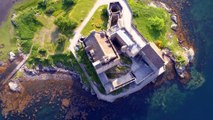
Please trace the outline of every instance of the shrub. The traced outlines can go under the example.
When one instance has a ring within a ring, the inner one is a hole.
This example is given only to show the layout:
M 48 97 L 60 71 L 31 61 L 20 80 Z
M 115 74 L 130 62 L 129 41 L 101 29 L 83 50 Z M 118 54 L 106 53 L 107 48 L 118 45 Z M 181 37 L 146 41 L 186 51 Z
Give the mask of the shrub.
M 63 0 L 63 6 L 67 8 L 70 7 L 76 3 L 76 0 Z
M 42 48 L 37 52 L 43 56 L 46 56 L 47 52 L 47 50 L 46 50 Z
M 47 8 L 45 12 L 45 13 L 50 15 L 54 13 L 56 10 L 54 7 L 51 6 Z
M 61 34 L 60 33 L 57 39 L 57 43 L 60 44 L 64 44 L 68 39 L 65 35 Z
M 149 25 L 148 26 L 151 30 L 158 31 L 158 32 L 165 28 L 165 24 L 164 19 L 162 19 L 158 17 L 152 17 L 148 19 L 149 21 Z
M 21 42 L 20 42 L 23 52 L 27 54 L 28 53 L 30 52 L 30 49 L 32 45 L 32 41 L 30 40 L 21 40 Z
M 42 23 L 37 20 L 35 16 L 33 11 L 28 11 L 30 12 L 26 12 L 22 14 L 18 17 L 17 17 L 15 21 L 17 25 L 17 26 L 15 27 L 16 31 L 17 34 L 19 38 L 20 36 L 20 39 L 24 39 L 24 40 L 28 39 L 32 39 L 34 37 L 34 33 L 38 30 L 38 28 L 42 26 Z
M 74 21 L 66 18 L 64 17 L 58 17 L 60 18 L 56 19 L 54 23 L 58 26 L 58 28 L 60 31 L 61 32 L 66 35 L 69 35 L 73 33 L 73 31 L 77 26 L 77 22 Z
M 37 8 L 40 9 L 46 9 L 47 5 L 47 1 L 45 0 L 40 0 L 38 3 L 38 4 Z

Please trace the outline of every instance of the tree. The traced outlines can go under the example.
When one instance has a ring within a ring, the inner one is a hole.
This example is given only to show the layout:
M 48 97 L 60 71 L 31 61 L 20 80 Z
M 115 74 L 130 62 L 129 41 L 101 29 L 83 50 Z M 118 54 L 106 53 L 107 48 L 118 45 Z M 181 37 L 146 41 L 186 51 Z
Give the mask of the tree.
M 163 30 L 165 27 L 165 23 L 164 19 L 162 19 L 158 17 L 152 17 L 147 20 L 149 20 L 149 24 L 148 27 L 152 30 L 159 32 Z
M 75 21 L 68 19 L 64 17 L 58 17 L 60 18 L 56 19 L 55 23 L 58 27 L 58 28 L 60 31 L 61 32 L 66 35 L 72 34 L 74 29 L 76 28 L 77 24 Z
M 76 0 L 63 0 L 63 4 L 65 7 L 69 7 L 75 4 L 76 2 Z
M 47 55 L 47 51 L 43 48 L 42 48 L 38 51 L 39 53 L 39 54 L 43 55 L 41 56 L 46 56 Z
M 46 14 L 50 15 L 55 12 L 55 8 L 53 6 L 49 6 L 49 8 L 48 6 L 45 12 Z
M 46 9 L 47 5 L 47 1 L 45 0 L 41 0 L 38 2 L 38 6 L 36 6 L 40 9 L 41 8 L 42 9 Z

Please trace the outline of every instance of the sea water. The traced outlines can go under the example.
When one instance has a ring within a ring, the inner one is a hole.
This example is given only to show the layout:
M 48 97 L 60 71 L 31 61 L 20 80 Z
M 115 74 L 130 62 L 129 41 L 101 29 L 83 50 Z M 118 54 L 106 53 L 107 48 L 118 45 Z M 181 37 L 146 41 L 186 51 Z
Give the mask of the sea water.
M 199 72 L 205 80 L 199 87 L 195 89 L 189 90 L 184 87 L 179 85 L 178 82 L 168 82 L 163 85 L 159 88 L 153 90 L 152 87 L 148 87 L 140 91 L 125 98 L 120 99 L 113 103 L 109 103 L 97 100 L 96 96 L 91 96 L 91 94 L 84 91 L 78 88 L 72 88 L 79 90 L 74 90 L 77 98 L 72 101 L 71 109 L 75 109 L 77 112 L 86 114 L 86 118 L 91 120 L 107 118 L 105 119 L 115 119 L 128 120 L 132 119 L 137 120 L 212 120 L 213 108 L 213 81 L 212 77 L 213 73 L 213 31 L 213 9 L 212 11 L 213 1 L 211 0 L 189 0 L 190 6 L 183 9 L 181 13 L 183 18 L 184 23 L 186 24 L 189 31 L 190 41 L 195 45 L 196 51 L 196 57 L 195 64 L 193 69 Z M 0 0 L 0 9 L 1 17 L 0 22 L 5 19 L 6 10 L 11 8 L 11 6 L 5 7 L 6 2 L 11 0 Z M 39 114 L 40 111 L 36 114 L 38 119 L 46 118 L 44 114 Z M 56 110 L 49 110 L 49 115 L 53 115 L 58 114 Z M 54 117 L 48 116 L 49 119 L 54 119 Z M 48 110 L 44 107 L 41 111 Z M 0 120 L 3 119 L 0 115 Z M 80 114 L 77 118 L 81 116 Z

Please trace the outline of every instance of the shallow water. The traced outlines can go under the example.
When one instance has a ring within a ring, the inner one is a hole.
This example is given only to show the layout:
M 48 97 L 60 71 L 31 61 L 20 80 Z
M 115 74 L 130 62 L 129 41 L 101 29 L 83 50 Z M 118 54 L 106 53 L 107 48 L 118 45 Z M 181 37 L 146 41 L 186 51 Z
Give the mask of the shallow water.
M 203 119 L 208 120 L 212 120 L 213 108 L 213 92 L 212 88 L 213 82 L 211 76 L 213 73 L 212 69 L 213 65 L 212 60 L 213 62 L 213 39 L 212 35 L 213 31 L 213 12 L 211 7 L 213 6 L 213 0 L 189 0 L 191 6 L 185 8 L 182 12 L 183 20 L 187 25 L 192 43 L 194 43 L 196 48 L 196 61 L 195 65 L 196 69 L 204 75 L 205 79 L 205 83 L 199 88 L 195 90 L 186 90 L 175 83 L 177 82 L 170 83 L 166 83 L 159 89 L 153 90 L 152 87 L 148 87 L 126 98 L 121 99 L 113 103 L 108 103 L 101 101 L 97 100 L 96 96 L 91 96 L 90 93 L 84 91 L 78 86 L 72 88 L 75 94 L 71 106 L 70 113 L 80 113 L 73 118 L 80 118 L 80 116 L 85 115 L 87 119 L 100 119 L 104 118 L 109 119 L 120 119 L 127 120 L 131 119 L 138 120 L 166 120 L 201 120 Z M 44 103 L 40 111 L 36 114 L 38 119 L 55 119 L 53 115 L 58 115 L 58 110 L 50 109 L 48 105 Z M 11 8 L 11 0 L 0 0 L 0 21 L 5 20 L 6 16 L 7 10 Z M 3 119 L 0 115 L 0 120 Z M 64 116 L 65 114 L 59 114 Z

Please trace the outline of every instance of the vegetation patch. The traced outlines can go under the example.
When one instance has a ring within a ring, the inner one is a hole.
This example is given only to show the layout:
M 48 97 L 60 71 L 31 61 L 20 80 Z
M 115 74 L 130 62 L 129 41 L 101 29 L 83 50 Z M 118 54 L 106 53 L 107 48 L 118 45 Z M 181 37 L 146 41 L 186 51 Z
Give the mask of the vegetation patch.
M 107 9 L 107 5 L 102 5 L 104 6 L 99 7 L 87 24 L 84 28 L 82 32 L 81 33 L 85 36 L 86 36 L 93 30 L 97 31 L 106 30 L 107 28 L 108 18 Z
M 69 14 L 69 18 L 74 20 L 75 21 L 79 24 L 83 21 L 89 12 L 96 2 L 98 0 L 78 0 L 78 1 Z
M 86 70 L 90 77 L 91 77 L 91 81 L 92 79 L 98 86 L 99 91 L 103 93 L 105 92 L 105 91 L 99 78 L 94 68 L 87 55 L 86 52 L 82 46 L 81 46 L 77 53 L 78 57 L 79 63 L 85 65 Z
M 72 34 L 74 30 L 77 26 L 77 23 L 75 21 L 68 19 L 65 17 L 60 17 L 56 19 L 54 23 L 57 25 L 60 32 L 68 36 L 70 36 L 70 34 Z
M 185 52 L 180 46 L 178 43 L 178 41 L 177 37 L 173 31 L 171 29 L 172 21 L 171 21 L 169 13 L 165 10 L 161 8 L 156 8 L 148 6 L 147 5 L 147 1 L 146 3 L 141 1 L 129 0 L 128 1 L 133 13 L 133 22 L 136 27 L 139 31 L 144 37 L 146 39 L 149 41 L 156 43 L 156 45 L 160 48 L 166 48 L 170 49 L 174 56 L 177 60 L 178 63 L 182 65 L 186 64 L 187 59 L 184 54 Z

